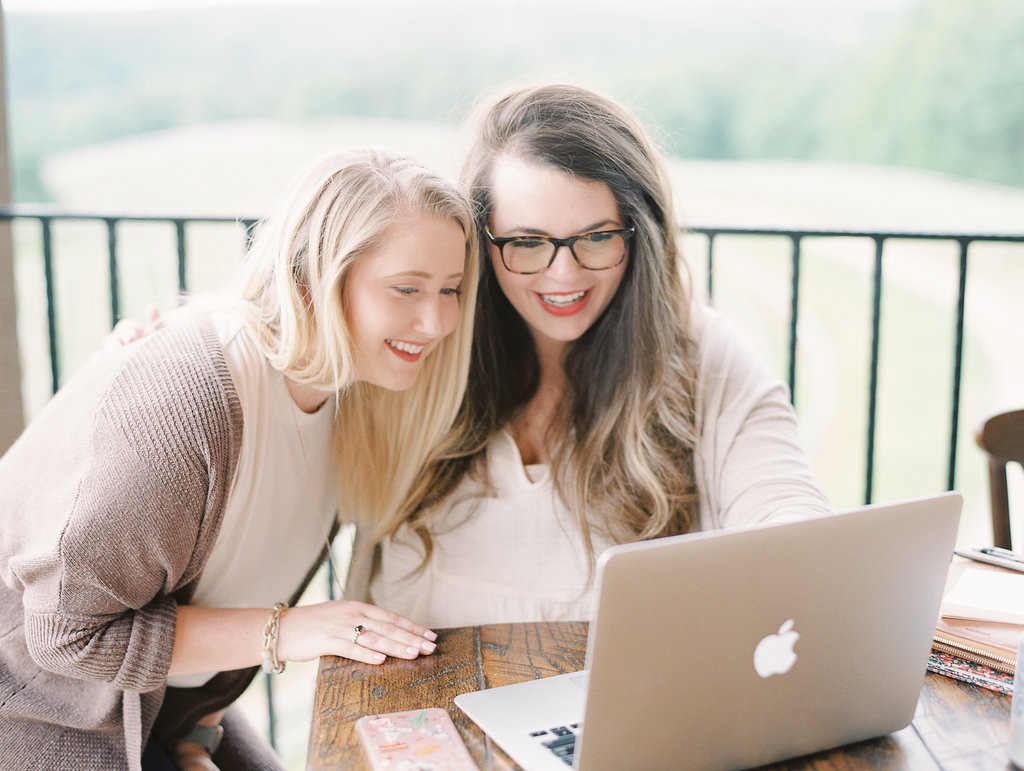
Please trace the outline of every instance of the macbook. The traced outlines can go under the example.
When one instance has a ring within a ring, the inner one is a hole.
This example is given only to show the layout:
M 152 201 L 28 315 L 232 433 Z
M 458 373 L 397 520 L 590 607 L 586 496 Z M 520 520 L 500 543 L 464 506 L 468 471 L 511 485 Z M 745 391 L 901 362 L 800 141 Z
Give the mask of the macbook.
M 454 702 L 525 769 L 611 769 L 746 768 L 892 733 L 908 725 L 915 713 L 955 539 L 962 501 L 957 492 L 943 495 L 888 505 L 873 505 L 827 517 L 754 529 L 702 532 L 612 547 L 600 556 L 597 567 L 598 609 L 590 627 L 585 671 L 459 695 Z

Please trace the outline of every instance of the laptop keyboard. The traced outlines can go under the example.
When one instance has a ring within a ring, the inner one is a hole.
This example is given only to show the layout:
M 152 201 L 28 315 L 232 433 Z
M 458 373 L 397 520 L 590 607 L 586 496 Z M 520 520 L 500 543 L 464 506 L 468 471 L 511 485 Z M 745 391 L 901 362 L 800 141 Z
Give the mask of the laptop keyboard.
M 558 757 L 568 766 L 572 766 L 576 739 L 580 732 L 578 722 L 573 724 L 538 730 L 530 733 L 530 736 L 534 738 Z

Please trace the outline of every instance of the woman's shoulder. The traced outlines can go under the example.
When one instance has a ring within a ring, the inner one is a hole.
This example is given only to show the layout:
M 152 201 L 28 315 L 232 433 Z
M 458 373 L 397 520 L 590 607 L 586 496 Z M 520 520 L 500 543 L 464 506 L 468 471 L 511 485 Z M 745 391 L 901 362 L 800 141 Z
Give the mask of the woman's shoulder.
M 192 379 L 193 388 L 226 386 L 229 381 L 225 367 L 224 347 L 212 318 L 206 314 L 179 320 L 126 347 L 123 361 L 113 363 L 117 371 L 115 379 L 145 380 L 156 378 L 170 387 L 187 387 L 187 383 Z
M 703 303 L 694 302 L 689 309 L 691 336 L 696 346 L 697 376 L 700 388 L 705 395 L 718 392 L 736 395 L 740 393 L 760 394 L 778 387 L 782 381 L 771 370 L 763 356 L 746 333 L 724 313 Z
M 729 367 L 739 363 L 754 365 L 760 361 L 750 341 L 733 320 L 717 309 L 699 301 L 695 301 L 688 307 L 690 336 L 695 346 L 698 366 L 701 371 L 711 371 Z
M 173 324 L 124 348 L 99 354 L 70 379 L 32 421 L 0 462 L 0 486 L 10 498 L 21 495 L 20 500 L 35 500 L 40 495 L 60 495 L 69 485 L 77 489 L 84 479 L 107 490 L 116 478 L 135 492 L 159 481 L 180 501 L 186 500 L 186 490 L 196 491 L 197 499 L 207 495 L 196 480 L 229 478 L 241 441 L 242 415 L 223 366 L 216 336 L 207 322 L 191 321 Z M 54 521 L 61 520 L 65 512 L 53 509 Z
M 221 350 L 237 386 L 266 378 L 271 367 L 261 348 L 254 332 L 241 313 L 229 309 L 209 314 L 209 321 L 215 331 Z
M 177 320 L 98 363 L 98 414 L 123 426 L 134 434 L 141 431 L 166 431 L 201 433 L 204 426 L 217 426 L 219 431 L 234 433 L 241 431 L 242 416 L 232 378 L 216 328 L 208 316 L 202 315 Z
M 748 344 L 734 321 L 717 309 L 701 301 L 693 300 L 687 310 L 690 334 L 696 345 L 698 350 L 703 354 L 716 352 L 720 346 L 743 346 Z

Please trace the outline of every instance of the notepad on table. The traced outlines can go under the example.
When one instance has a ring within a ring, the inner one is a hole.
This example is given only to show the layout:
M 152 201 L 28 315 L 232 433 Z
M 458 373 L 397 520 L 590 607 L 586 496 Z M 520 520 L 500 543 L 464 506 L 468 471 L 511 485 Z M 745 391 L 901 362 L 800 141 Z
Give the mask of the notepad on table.
M 941 616 L 948 618 L 957 618 L 1017 624 L 1024 627 L 1024 574 L 1000 570 L 990 570 L 980 566 L 971 566 L 964 569 L 949 591 L 945 594 L 941 607 Z
M 1017 646 L 1024 628 L 1024 574 L 955 558 L 950 569 L 945 593 L 933 640 L 933 655 L 928 668 L 932 671 L 1006 693 L 1012 691 L 1012 678 L 1017 662 Z

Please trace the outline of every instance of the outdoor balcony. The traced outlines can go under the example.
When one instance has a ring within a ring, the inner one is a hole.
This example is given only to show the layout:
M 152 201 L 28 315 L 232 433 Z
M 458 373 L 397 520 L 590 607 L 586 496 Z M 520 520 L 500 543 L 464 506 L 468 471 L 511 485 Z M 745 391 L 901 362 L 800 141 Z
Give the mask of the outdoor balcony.
M 959 542 L 968 546 L 991 540 L 985 459 L 973 443 L 973 429 L 981 419 L 1018 393 L 1022 327 L 1018 299 L 1024 283 L 1024 232 L 957 232 L 731 226 L 694 224 L 685 227 L 684 245 L 694 290 L 733 318 L 791 387 L 806 446 L 822 485 L 839 509 L 956 489 L 966 498 Z M 10 222 L 14 250 L 24 403 L 29 419 L 93 352 L 112 325 L 125 315 L 142 318 L 144 304 L 156 299 L 171 308 L 177 295 L 214 284 L 229 262 L 240 259 L 258 215 L 239 217 L 81 210 L 39 205 L 14 205 L 0 209 L 0 222 Z M 291 763 L 302 765 L 316 665 L 296 665 L 274 683 L 261 677 L 245 697 L 248 709 Z M 327 571 L 309 591 L 317 599 L 332 596 Z M 336 549 L 343 565 L 348 542 L 342 537 Z
M 989 542 L 987 463 L 972 439 L 976 423 L 995 410 L 1024 406 L 1024 215 L 1024 193 L 920 175 L 911 191 L 898 175 L 804 176 L 793 167 L 763 163 L 760 176 L 740 177 L 739 165 L 696 162 L 672 165 L 693 289 L 732 318 L 791 389 L 805 445 L 822 486 L 838 509 L 956 489 L 966 498 L 960 536 L 962 546 Z M 147 302 L 173 308 L 180 293 L 210 289 L 244 253 L 248 231 L 263 212 L 247 198 L 231 198 L 231 215 L 210 214 L 201 190 L 190 189 L 181 197 L 199 208 L 187 213 L 171 208 L 143 213 L 109 201 L 135 195 L 138 176 L 130 179 L 106 155 L 80 167 L 77 194 L 58 196 L 61 205 L 17 204 L 0 209 L 0 237 L 10 221 L 17 328 L 3 330 L 20 362 L 20 390 L 26 422 L 87 361 L 117 318 L 143 318 Z M 316 664 L 290 665 L 282 677 L 257 679 L 243 703 L 292 767 L 303 768 Z M 635 80 L 657 95 L 674 89 L 690 111 L 708 75 L 701 48 L 698 76 L 646 65 L 638 54 L 619 57 L 646 69 Z M 240 184 L 292 170 L 292 159 L 338 129 L 332 122 L 290 144 L 289 151 L 260 145 Z M 662 25 L 671 32 L 671 52 L 715 38 L 690 19 L 691 8 L 679 6 L 685 21 Z M 205 149 L 204 162 L 216 163 L 238 143 L 211 130 L 187 135 L 190 142 Z M 179 156 L 136 141 L 135 164 L 145 151 L 165 165 L 145 168 L 159 186 Z M 507 42 L 534 58 L 516 35 L 504 41 L 489 28 L 470 32 L 460 23 L 451 32 L 487 42 L 489 54 Z M 378 141 L 392 136 L 376 122 L 349 123 L 345 141 Z M 307 90 L 319 100 L 350 67 L 330 62 Z M 626 20 L 606 26 L 616 49 L 641 35 L 626 34 Z M 229 69 L 207 65 L 198 94 L 219 91 L 205 80 Z M 309 599 L 330 596 L 327 575 L 313 583 Z M 374 80 L 366 99 L 399 90 L 387 82 Z M 678 121 L 693 135 L 697 112 L 685 112 Z M 779 83 L 775 62 L 762 74 L 773 90 Z M 833 50 L 832 39 L 815 33 L 811 43 Z M 176 77 L 151 78 L 175 93 Z M 409 60 L 427 59 L 426 49 L 410 47 Z M 191 22 L 177 38 L 186 40 L 202 26 Z M 409 65 L 394 69 L 421 87 Z M 754 136 L 760 130 L 735 121 L 739 132 Z M 415 43 L 441 48 L 416 30 Z M 561 38 L 550 50 L 576 52 Z M 346 542 L 342 537 L 335 548 L 344 566 Z M 34 127 L 47 121 L 12 114 Z M 716 106 L 717 83 L 705 97 Z M 1011 478 L 1011 501 L 1022 486 Z M 486 23 L 476 11 L 465 23 Z M 292 73 L 267 65 L 265 74 Z M 450 67 L 466 79 L 463 63 Z M 14 310 L 0 297 L 0 310 Z

